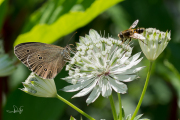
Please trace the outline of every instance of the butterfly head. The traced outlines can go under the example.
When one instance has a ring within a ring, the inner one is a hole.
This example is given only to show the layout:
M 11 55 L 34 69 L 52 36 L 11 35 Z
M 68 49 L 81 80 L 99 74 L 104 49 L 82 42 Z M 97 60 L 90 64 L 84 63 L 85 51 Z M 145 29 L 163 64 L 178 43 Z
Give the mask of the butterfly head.
M 71 45 L 67 45 L 64 50 L 64 51 L 68 52 L 68 53 L 72 51 L 71 47 L 69 46 Z

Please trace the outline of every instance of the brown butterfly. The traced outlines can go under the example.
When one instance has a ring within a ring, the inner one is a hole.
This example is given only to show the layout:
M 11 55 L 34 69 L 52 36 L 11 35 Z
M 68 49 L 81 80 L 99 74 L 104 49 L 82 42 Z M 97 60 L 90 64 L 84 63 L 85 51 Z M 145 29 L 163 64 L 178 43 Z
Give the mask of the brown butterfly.
M 64 48 L 59 46 L 49 44 L 34 42 L 29 42 L 27 43 L 21 43 L 14 47 L 14 52 L 18 59 L 24 64 L 33 72 L 44 79 L 53 79 L 62 69 L 66 63 L 66 60 L 69 60 L 70 56 L 71 47 L 68 45 Z

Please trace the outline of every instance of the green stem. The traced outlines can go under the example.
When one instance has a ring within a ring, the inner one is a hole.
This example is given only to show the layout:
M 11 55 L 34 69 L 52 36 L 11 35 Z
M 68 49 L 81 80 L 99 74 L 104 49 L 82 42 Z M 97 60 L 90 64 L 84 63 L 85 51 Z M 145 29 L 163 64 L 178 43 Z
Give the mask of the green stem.
M 142 93 L 139 101 L 137 106 L 131 119 L 132 120 L 135 118 L 138 112 L 143 100 L 145 93 L 147 89 L 148 83 L 150 78 L 151 72 L 153 61 L 150 61 L 150 64 L 147 76 L 146 80 Z
M 120 93 L 118 93 L 119 106 L 119 120 L 122 120 L 122 106 Z
M 117 120 L 117 116 L 115 107 L 113 98 L 112 93 L 109 97 L 110 102 L 113 115 L 114 120 Z
M 57 94 L 56 97 L 60 100 L 64 102 L 73 108 L 80 113 L 86 117 L 90 120 L 96 120 L 90 116 L 78 108 L 68 101 Z

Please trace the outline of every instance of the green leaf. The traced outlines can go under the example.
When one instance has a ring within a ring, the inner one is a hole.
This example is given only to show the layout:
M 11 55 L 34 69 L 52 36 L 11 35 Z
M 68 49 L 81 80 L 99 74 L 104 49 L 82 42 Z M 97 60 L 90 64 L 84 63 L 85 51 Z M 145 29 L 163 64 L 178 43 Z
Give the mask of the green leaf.
M 125 114 L 123 106 L 122 107 L 122 119 L 126 118 L 125 117 Z M 119 115 L 118 113 L 118 120 L 120 116 Z
M 169 70 L 166 72 L 164 72 L 164 74 L 166 73 L 166 75 L 164 75 L 166 78 L 167 79 L 168 78 L 173 86 L 177 92 L 176 95 L 177 93 L 178 99 L 179 104 L 180 102 L 180 73 L 179 72 L 172 63 L 167 60 L 166 61 L 165 59 L 164 64 Z
M 52 43 L 56 41 L 59 38 L 66 35 L 83 26 L 84 26 L 91 21 L 101 13 L 110 7 L 123 0 L 110 0 L 112 1 L 106 0 L 107 1 L 99 0 L 95 0 L 84 12 L 80 11 L 71 11 L 59 17 L 54 23 L 50 24 L 38 24 L 32 28 L 29 32 L 19 35 L 16 40 L 14 44 L 15 45 L 25 42 L 37 42 Z
M 125 114 L 123 106 L 122 108 L 122 116 L 123 120 L 125 118 Z
M 1 29 L 5 15 L 7 8 L 7 0 L 0 0 L 0 31 Z
M 5 0 L 0 0 L 0 6 L 4 1 Z
M 31 15 L 30 18 L 25 25 L 22 31 L 24 33 L 30 31 L 35 25 L 40 24 L 52 24 L 54 22 L 62 15 L 69 12 L 72 7 L 75 6 L 77 0 L 49 0 L 49 1 L 45 3 L 42 7 Z

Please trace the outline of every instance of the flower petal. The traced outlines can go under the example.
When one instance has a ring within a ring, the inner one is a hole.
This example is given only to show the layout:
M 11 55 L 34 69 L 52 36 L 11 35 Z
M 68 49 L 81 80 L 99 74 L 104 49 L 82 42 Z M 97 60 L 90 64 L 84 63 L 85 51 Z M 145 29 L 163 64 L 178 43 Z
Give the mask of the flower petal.
M 97 82 L 99 79 L 96 79 L 85 88 L 78 93 L 71 98 L 84 96 L 86 95 L 95 87 Z
M 128 59 L 130 62 L 136 61 L 140 56 L 141 54 L 141 52 L 139 52 L 137 53 Z
M 100 90 L 99 86 L 95 86 L 93 90 L 87 99 L 86 102 L 88 105 L 93 102 L 99 97 L 101 89 Z
M 89 34 L 92 40 L 96 40 L 100 38 L 100 35 L 97 33 L 98 32 L 92 29 L 90 29 Z
M 137 69 L 137 66 L 135 66 L 133 67 L 132 68 L 127 70 L 124 72 L 122 73 L 125 74 L 133 74 L 138 72 L 147 66 L 139 67 Z M 117 72 L 117 74 L 118 74 L 118 73 Z
M 111 74 L 133 74 L 138 72 L 147 66 L 139 67 L 137 69 L 137 66 L 133 66 L 133 67 L 122 72 L 121 70 L 120 72 L 115 70 L 116 71 L 111 71 Z
M 72 84 L 72 81 L 73 77 L 71 76 L 67 76 L 69 77 L 61 78 L 61 79 L 66 81 L 67 82 Z
M 81 84 L 70 85 L 68 86 L 63 88 L 62 90 L 68 92 L 72 92 L 77 91 L 84 88 L 85 87 L 89 84 L 94 81 L 95 78 L 91 78 L 91 79 L 85 81 L 80 83 Z
M 111 95 L 112 91 L 111 85 L 110 84 L 107 78 L 105 80 L 105 76 L 104 79 L 102 81 L 102 95 L 103 97 L 107 97 Z
M 112 77 L 117 80 L 125 82 L 129 82 L 137 78 L 137 75 L 132 75 L 118 74 L 113 75 L 115 74 L 111 74 Z
M 131 63 L 123 67 L 121 67 L 115 70 L 117 73 L 122 73 L 127 70 L 138 64 L 143 58 L 143 57 L 137 60 L 132 62 L 129 62 Z
M 122 93 L 122 94 L 126 93 L 127 89 L 127 87 L 124 83 L 120 82 L 118 82 L 118 81 L 113 79 L 109 77 L 109 81 L 111 85 L 112 88 L 118 93 Z

